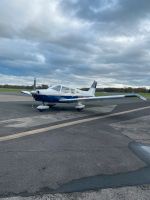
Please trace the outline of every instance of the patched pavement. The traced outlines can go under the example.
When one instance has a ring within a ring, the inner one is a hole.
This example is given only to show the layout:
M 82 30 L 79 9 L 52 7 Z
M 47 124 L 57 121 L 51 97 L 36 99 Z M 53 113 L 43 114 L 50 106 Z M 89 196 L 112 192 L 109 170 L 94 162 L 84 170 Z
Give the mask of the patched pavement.
M 0 142 L 0 196 L 27 196 L 37 194 L 64 192 L 74 192 L 91 190 L 110 187 L 116 187 L 141 184 L 150 183 L 150 171 L 149 164 L 146 159 L 142 159 L 139 153 L 132 148 L 132 143 L 149 145 L 150 135 L 149 129 L 150 109 L 150 102 L 140 102 L 136 104 L 127 103 L 119 106 L 114 105 L 108 106 L 90 106 L 82 112 L 78 112 L 70 105 L 60 105 L 47 112 L 39 113 L 35 108 L 36 104 L 31 101 L 18 101 L 6 102 L 2 101 L 0 109 L 0 137 L 3 137 L 23 132 L 30 131 L 57 125 L 62 125 L 66 123 L 84 119 L 88 119 L 94 117 L 99 117 L 93 120 L 58 128 L 42 132 L 32 135 L 24 136 L 16 139 Z M 137 110 L 135 109 L 146 107 L 145 109 Z M 132 112 L 125 112 L 125 111 L 135 110 Z M 116 116 L 115 113 L 121 113 Z

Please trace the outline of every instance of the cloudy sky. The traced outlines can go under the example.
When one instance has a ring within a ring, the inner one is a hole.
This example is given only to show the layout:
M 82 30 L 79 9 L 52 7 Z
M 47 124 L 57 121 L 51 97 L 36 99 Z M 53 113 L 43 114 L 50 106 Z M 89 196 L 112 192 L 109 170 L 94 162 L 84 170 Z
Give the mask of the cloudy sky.
M 0 84 L 31 84 L 34 76 L 38 78 L 39 83 L 43 83 L 52 84 L 57 82 L 61 82 L 66 84 L 87 86 L 94 80 L 98 81 L 99 86 L 150 86 L 150 0 L 31 0 L 0 0 Z

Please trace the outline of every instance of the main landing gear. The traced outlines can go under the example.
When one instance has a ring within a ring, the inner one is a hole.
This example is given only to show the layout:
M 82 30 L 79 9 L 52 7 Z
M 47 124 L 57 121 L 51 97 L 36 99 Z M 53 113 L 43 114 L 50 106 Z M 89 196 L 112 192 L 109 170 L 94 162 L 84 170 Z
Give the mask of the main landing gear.
M 78 111 L 82 111 L 85 107 L 85 105 L 84 105 L 80 102 L 79 101 L 75 107 L 77 110 Z

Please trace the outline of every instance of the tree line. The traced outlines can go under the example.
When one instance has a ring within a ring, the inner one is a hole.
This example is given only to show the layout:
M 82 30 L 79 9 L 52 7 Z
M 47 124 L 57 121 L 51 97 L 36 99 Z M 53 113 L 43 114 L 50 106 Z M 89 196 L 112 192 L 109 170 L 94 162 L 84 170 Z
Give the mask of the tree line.
M 104 88 L 96 88 L 96 92 L 115 92 L 120 93 L 121 92 L 130 93 L 134 92 L 135 93 L 150 93 L 150 89 L 148 89 L 144 87 L 140 87 L 136 88 L 130 87 L 119 88 L 113 87 L 108 87 Z M 83 90 L 87 91 L 89 89 L 87 88 L 83 88 Z
M 23 89 L 32 90 L 34 86 L 32 85 L 28 86 L 22 85 L 12 85 L 6 84 L 4 85 L 0 85 L 0 88 L 14 89 Z M 42 85 L 35 87 L 38 89 L 47 89 L 48 87 L 48 85 L 46 85 L 42 84 Z
M 96 88 L 96 91 L 99 92 L 124 92 L 133 93 L 131 92 L 140 93 L 150 93 L 150 89 L 148 89 L 144 87 L 140 87 L 136 88 L 130 87 L 119 88 L 113 87 L 107 87 L 105 88 Z M 7 84 L 5 85 L 0 85 L 0 88 L 16 89 L 24 89 L 31 90 L 33 89 L 33 85 L 28 86 L 22 85 L 18 86 L 20 85 L 11 85 Z M 43 84 L 39 86 L 37 86 L 37 89 L 47 89 L 48 87 L 48 85 Z M 83 88 L 81 89 L 86 91 L 90 88 Z

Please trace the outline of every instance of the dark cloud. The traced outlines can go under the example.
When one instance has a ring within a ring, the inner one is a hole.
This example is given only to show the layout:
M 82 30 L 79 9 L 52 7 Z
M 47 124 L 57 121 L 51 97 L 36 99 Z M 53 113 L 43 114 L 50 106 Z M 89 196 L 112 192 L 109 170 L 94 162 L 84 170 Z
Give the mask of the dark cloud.
M 141 0 L 143 1 L 137 0 L 109 0 L 93 0 L 91 3 L 91 0 L 73 1 L 67 0 L 65 1 L 61 1 L 61 7 L 63 10 L 67 10 L 70 14 L 75 16 L 81 19 L 88 20 L 94 22 L 94 21 L 103 23 L 105 22 L 109 22 L 116 23 L 114 22 L 126 23 L 124 22 L 130 23 L 132 21 L 142 20 L 140 19 L 148 16 L 150 8 L 150 1 L 146 0 Z
M 149 85 L 150 65 L 150 39 L 149 35 L 150 29 L 149 15 L 150 7 L 150 1 L 146 0 L 93 0 L 50 0 L 35 0 L 31 1 L 21 0 L 14 0 L 10 2 L 9 0 L 0 0 L 0 71 L 4 78 L 1 76 L 1 82 L 5 82 L 7 76 L 14 77 L 13 80 L 19 76 L 27 75 L 30 77 L 34 76 L 43 77 L 43 81 L 48 80 L 53 82 L 61 80 L 64 81 L 69 81 L 80 84 L 85 84 L 94 79 L 98 80 L 103 85 L 137 85 Z M 27 81 L 31 82 L 31 77 Z

